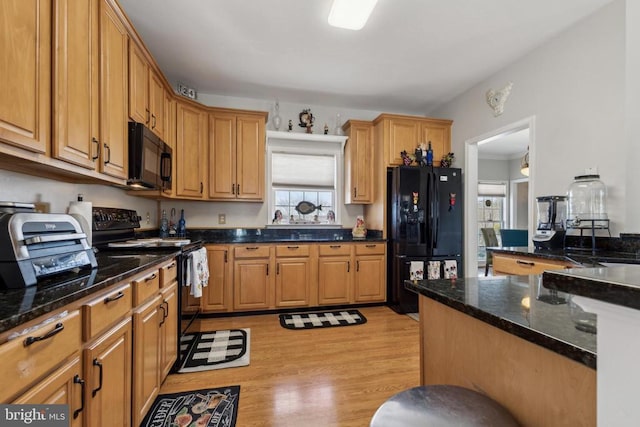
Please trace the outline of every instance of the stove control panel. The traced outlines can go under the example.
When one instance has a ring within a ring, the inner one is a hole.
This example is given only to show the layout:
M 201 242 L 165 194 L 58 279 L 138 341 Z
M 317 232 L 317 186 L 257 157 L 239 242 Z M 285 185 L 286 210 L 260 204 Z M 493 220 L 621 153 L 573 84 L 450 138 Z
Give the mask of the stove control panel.
M 92 211 L 93 219 L 93 231 L 119 230 L 139 228 L 141 218 L 134 209 L 132 210 L 117 208 L 93 207 Z

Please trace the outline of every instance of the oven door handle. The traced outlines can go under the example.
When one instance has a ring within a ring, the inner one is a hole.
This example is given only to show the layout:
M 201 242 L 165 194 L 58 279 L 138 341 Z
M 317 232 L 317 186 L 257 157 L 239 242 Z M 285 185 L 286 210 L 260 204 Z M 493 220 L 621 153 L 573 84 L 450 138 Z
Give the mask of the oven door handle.
M 24 240 L 25 245 L 29 245 L 41 243 L 56 242 L 69 240 L 84 239 L 88 236 L 84 233 L 74 233 L 72 234 L 48 235 L 40 235 L 31 237 Z

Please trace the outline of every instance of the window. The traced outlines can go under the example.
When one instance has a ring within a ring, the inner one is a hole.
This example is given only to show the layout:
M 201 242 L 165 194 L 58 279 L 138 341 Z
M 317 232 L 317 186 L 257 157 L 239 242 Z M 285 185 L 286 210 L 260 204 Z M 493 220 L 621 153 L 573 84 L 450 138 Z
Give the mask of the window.
M 340 212 L 342 207 L 343 163 L 343 151 L 345 138 L 327 135 L 311 135 L 268 131 L 267 136 L 267 191 L 269 202 L 269 217 L 266 224 L 277 226 L 323 226 L 340 225 Z

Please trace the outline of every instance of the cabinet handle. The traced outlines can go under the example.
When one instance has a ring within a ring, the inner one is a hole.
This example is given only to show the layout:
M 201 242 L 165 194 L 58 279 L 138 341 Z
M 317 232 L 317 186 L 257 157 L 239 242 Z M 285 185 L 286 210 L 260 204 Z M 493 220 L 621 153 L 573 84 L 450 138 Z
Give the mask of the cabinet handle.
M 144 281 L 147 282 L 151 281 L 155 279 L 156 279 L 157 275 L 158 274 L 154 273 L 153 274 L 145 278 Z
M 245 247 L 246 250 L 256 250 L 260 248 L 256 246 L 257 247 Z
M 356 263 L 356 272 L 359 272 L 359 260 L 357 260 Z
M 151 115 L 152 119 L 152 124 L 151 128 L 154 129 L 155 129 L 156 125 L 156 116 L 153 114 Z
M 341 248 L 341 245 L 329 245 L 330 248 L 335 249 Z
M 166 268 L 168 270 L 174 268 L 176 266 L 176 262 L 175 261 L 173 262 L 164 268 Z
M 287 246 L 288 249 L 295 250 L 299 249 L 299 246 Z
M 354 198 L 358 197 L 357 196 L 357 187 L 354 187 Z
M 266 267 L 266 275 L 269 276 L 269 264 L 267 264 Z
M 236 195 L 240 195 L 240 184 L 236 184 Z
M 347 272 L 350 272 L 350 261 L 347 261 Z
M 200 185 L 200 192 L 202 195 L 203 191 L 203 182 L 201 182 Z
M 95 156 L 92 156 L 92 160 L 94 161 L 98 159 L 100 155 L 100 145 L 98 140 L 94 137 L 92 139 L 92 143 L 95 144 L 96 144 L 96 152 Z
M 161 309 L 163 313 L 162 319 L 160 323 L 159 322 L 159 327 L 163 327 L 161 326 L 165 323 L 166 317 L 166 311 L 164 307 L 164 303 L 160 305 L 159 304 L 159 309 Z
M 148 124 L 149 124 L 150 120 L 150 111 L 147 107 L 145 110 L 146 114 L 146 119 L 145 123 Z
M 232 193 L 233 195 L 237 194 L 235 192 L 235 184 L 232 184 Z
M 166 304 L 166 314 L 165 318 L 169 317 L 170 314 L 169 309 L 170 308 L 168 303 L 169 302 L 165 300 L 163 303 L 165 306 Z
M 124 293 L 121 291 L 120 291 L 114 296 L 109 296 L 104 299 L 104 303 L 107 304 L 111 302 L 115 301 L 124 297 Z
M 366 244 L 365 247 L 369 248 L 373 248 L 377 246 L 374 244 Z
M 226 249 L 224 252 L 224 263 L 227 263 L 228 261 L 228 252 Z
M 85 402 L 85 382 L 80 376 L 76 374 L 74 377 L 73 382 L 76 384 L 80 384 L 81 386 L 81 406 L 80 408 L 75 410 L 73 414 L 73 418 L 76 419 L 80 413 L 84 410 Z
M 279 275 L 279 269 L 280 271 L 279 267 L 279 263 L 277 263 L 276 266 L 276 275 Z
M 63 323 L 56 323 L 55 328 L 41 336 L 37 337 L 34 337 L 30 336 L 25 339 L 23 343 L 25 347 L 29 346 L 34 343 L 40 341 L 48 339 L 61 332 L 64 328 L 64 327 Z
M 96 393 L 101 390 L 103 385 L 103 365 L 96 357 L 93 361 L 93 366 L 97 366 L 99 369 L 99 384 L 97 388 L 93 390 L 92 391 L 92 397 L 95 397 Z
M 535 262 L 531 262 L 519 260 L 516 260 L 516 263 L 522 265 L 528 266 L 531 267 L 535 266 Z
M 107 161 L 106 159 L 104 163 L 105 165 L 109 163 L 110 163 L 110 152 L 111 154 L 110 148 L 107 143 L 103 143 L 104 147 L 107 151 Z

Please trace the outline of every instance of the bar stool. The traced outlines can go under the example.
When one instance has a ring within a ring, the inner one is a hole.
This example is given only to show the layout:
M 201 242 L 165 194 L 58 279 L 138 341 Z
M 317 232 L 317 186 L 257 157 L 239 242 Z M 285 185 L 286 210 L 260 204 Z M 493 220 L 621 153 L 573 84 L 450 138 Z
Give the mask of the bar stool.
M 483 394 L 462 387 L 449 385 L 431 385 L 412 388 L 396 394 L 383 403 L 377 410 L 370 423 L 370 427 L 433 427 L 455 426 L 476 427 L 482 426 L 493 427 L 515 427 L 520 425 L 507 410 L 496 402 Z

